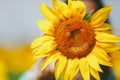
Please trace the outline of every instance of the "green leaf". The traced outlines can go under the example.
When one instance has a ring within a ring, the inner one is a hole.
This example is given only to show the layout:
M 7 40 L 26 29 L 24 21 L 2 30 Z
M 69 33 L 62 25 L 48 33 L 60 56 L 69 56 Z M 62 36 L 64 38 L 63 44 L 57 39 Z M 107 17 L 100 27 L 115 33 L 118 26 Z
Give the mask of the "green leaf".
M 89 13 L 87 13 L 84 17 L 83 19 L 87 22 L 89 23 L 91 19 L 91 14 Z

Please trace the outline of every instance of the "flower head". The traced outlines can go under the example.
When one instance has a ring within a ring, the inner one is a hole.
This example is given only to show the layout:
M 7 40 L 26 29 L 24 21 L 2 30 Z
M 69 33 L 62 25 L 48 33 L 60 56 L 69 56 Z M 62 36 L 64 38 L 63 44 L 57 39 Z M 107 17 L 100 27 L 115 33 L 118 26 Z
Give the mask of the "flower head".
M 104 23 L 108 17 L 112 7 L 111 5 L 103 8 L 99 10 L 94 14 L 90 17 L 90 13 L 86 13 L 86 7 L 82 1 L 80 1 L 68 0 L 68 5 L 63 2 L 55 0 L 52 0 L 53 6 L 54 6 L 54 10 L 50 8 L 44 3 L 40 6 L 40 9 L 42 13 L 46 19 L 45 21 L 41 20 L 37 21 L 39 27 L 44 33 L 44 35 L 40 37 L 33 41 L 31 47 L 33 51 L 35 60 L 36 59 L 45 57 L 46 58 L 41 67 L 41 70 L 45 69 L 45 67 L 53 61 L 57 61 L 55 63 L 55 76 L 57 80 L 59 76 L 60 77 L 64 80 L 72 80 L 78 72 L 79 71 L 80 71 L 84 80 L 90 80 L 90 73 L 95 79 L 100 80 L 99 74 L 98 71 L 103 72 L 99 64 L 107 66 L 111 66 L 110 57 L 106 54 L 112 52 L 119 48 L 114 42 L 120 42 L 120 38 L 119 37 L 112 34 L 109 30 L 110 30 L 112 26 L 110 24 Z M 112 49 L 110 48 L 115 47 Z

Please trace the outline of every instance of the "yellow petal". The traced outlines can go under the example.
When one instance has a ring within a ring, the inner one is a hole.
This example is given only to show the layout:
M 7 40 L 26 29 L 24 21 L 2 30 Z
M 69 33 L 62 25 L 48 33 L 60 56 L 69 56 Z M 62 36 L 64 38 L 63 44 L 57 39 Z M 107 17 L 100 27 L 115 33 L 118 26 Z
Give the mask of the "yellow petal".
M 45 21 L 41 20 L 37 20 L 38 27 L 39 27 L 41 31 L 42 31 L 46 34 L 51 35 L 53 35 L 54 31 L 54 28 L 52 24 L 47 20 Z
M 54 24 L 54 23 L 59 22 L 59 18 L 55 12 L 51 9 L 44 3 L 42 3 L 42 5 L 40 7 L 40 11 L 41 11 L 45 18 Z
M 90 67 L 90 72 L 93 77 L 97 80 L 100 80 L 100 77 L 98 71 L 97 71 Z
M 67 4 L 63 2 L 56 0 L 52 0 L 53 5 L 55 9 L 55 10 L 61 19 L 65 19 L 65 17 L 69 17 L 70 15 L 69 16 L 70 11 Z
M 75 66 L 73 65 L 77 65 L 76 64 L 75 60 L 68 59 L 68 61 L 67 65 L 65 69 L 64 75 L 64 79 L 62 80 L 69 80 L 69 76 L 70 77 L 72 72 L 73 72 L 75 68 L 74 69 Z M 73 78 L 73 75 L 72 76 Z
M 79 59 L 75 58 L 77 59 L 74 59 L 73 63 L 74 61 L 74 66 L 70 75 L 69 80 L 73 80 L 74 76 L 75 77 L 79 70 Z
M 98 60 L 97 62 L 97 57 L 93 54 L 90 53 L 87 57 L 88 58 L 86 58 L 90 66 L 94 69 L 98 71 L 103 72 L 99 65 Z
M 41 66 L 41 70 L 44 70 L 48 64 L 49 64 L 54 61 L 58 59 L 60 55 L 60 52 L 56 52 L 58 51 L 55 52 L 46 58 L 44 62 L 43 62 Z
M 60 75 L 63 71 L 67 63 L 67 61 L 66 57 L 65 57 L 61 55 L 62 56 L 58 56 L 61 57 L 56 61 L 55 68 L 55 74 L 56 80 L 59 80 L 57 79 L 61 76 Z
M 34 49 L 33 52 L 36 56 L 37 55 L 41 56 L 42 54 L 46 54 L 56 49 L 56 43 L 55 42 L 51 40 L 52 41 L 49 41 L 45 43 L 44 44 L 44 45 L 39 46 L 39 47 Z
M 90 24 L 94 27 L 98 27 L 102 25 L 106 20 L 107 19 L 112 8 L 111 4 L 110 6 L 105 7 L 99 10 L 91 17 L 91 21 Z
M 100 42 L 120 42 L 120 37 L 117 36 L 109 33 L 101 32 L 96 32 L 96 39 Z
M 111 53 L 109 52 L 113 52 L 117 50 L 120 50 L 120 46 L 114 46 L 104 49 L 107 51 L 105 52 Z
M 120 50 L 120 46 L 114 43 L 109 43 L 111 42 L 106 43 L 102 42 L 97 42 L 95 43 L 105 49 L 105 51 L 109 53 L 112 52 L 119 50 Z
M 37 59 L 46 57 L 50 55 L 51 55 L 52 52 L 48 53 L 35 54 L 33 56 L 33 61 L 37 60 Z
M 70 3 L 68 5 L 70 9 L 71 15 L 74 16 L 80 17 L 82 19 L 84 16 L 86 12 L 86 8 L 85 4 L 81 1 L 70 1 Z
M 111 42 L 96 42 L 96 44 L 103 48 L 108 48 L 112 46 L 116 46 L 116 44 Z
M 108 30 L 112 28 L 113 27 L 109 24 L 105 23 L 103 25 L 99 27 L 95 27 L 94 30 L 99 31 L 104 30 Z
M 97 58 L 98 62 L 102 65 L 112 67 L 112 63 L 103 59 Z
M 90 80 L 90 79 L 89 66 L 87 61 L 86 58 L 81 58 L 79 61 L 79 66 L 81 74 L 83 78 L 83 80 Z
M 110 61 L 110 58 L 105 51 L 105 50 L 100 47 L 97 46 L 96 45 L 91 53 L 93 54 L 98 58 L 108 61 Z
M 31 45 L 31 49 L 33 49 L 45 44 L 45 43 L 49 41 L 54 40 L 54 37 L 52 36 L 44 35 L 42 36 L 37 38 L 33 41 Z

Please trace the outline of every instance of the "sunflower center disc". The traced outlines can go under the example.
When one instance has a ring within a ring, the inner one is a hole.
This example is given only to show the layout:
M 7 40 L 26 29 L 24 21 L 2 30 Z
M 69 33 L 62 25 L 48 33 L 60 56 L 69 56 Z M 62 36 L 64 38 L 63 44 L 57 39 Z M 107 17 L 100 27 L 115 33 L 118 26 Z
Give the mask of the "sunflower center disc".
M 78 29 L 77 29 L 73 31 L 72 30 L 70 37 L 71 42 L 74 44 L 80 43 L 78 42 L 81 41 L 82 37 L 81 38 L 82 34 L 82 31 Z
M 80 20 L 75 18 L 70 18 L 70 19 L 60 22 L 60 24 L 56 27 L 55 31 L 55 35 L 54 35 L 56 39 L 57 45 L 57 50 L 59 50 L 62 54 L 68 58 L 71 58 L 72 59 L 77 57 L 80 58 L 84 57 L 91 52 L 94 46 L 96 41 L 95 39 L 95 35 L 94 30 L 93 30 L 91 25 L 85 21 L 84 20 Z

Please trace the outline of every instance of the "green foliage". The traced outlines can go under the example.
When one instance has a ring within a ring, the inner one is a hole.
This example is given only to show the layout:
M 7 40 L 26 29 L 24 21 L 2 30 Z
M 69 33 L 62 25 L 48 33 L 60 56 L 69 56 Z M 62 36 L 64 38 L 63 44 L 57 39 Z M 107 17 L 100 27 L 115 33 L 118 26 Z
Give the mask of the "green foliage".
M 91 19 L 91 14 L 89 13 L 87 13 L 84 17 L 83 19 L 87 22 L 89 23 Z

